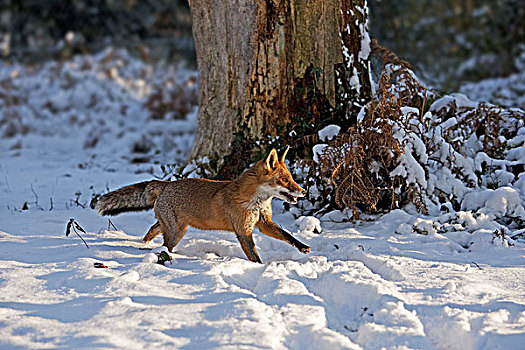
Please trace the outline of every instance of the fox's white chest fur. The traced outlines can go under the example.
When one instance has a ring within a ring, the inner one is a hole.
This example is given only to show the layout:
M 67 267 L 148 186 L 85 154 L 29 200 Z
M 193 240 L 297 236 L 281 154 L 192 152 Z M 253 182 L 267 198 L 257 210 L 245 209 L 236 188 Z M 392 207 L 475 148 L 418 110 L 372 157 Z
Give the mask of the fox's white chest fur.
M 260 210 L 264 207 L 271 205 L 271 200 L 275 195 L 276 189 L 272 186 L 265 184 L 258 187 L 256 193 L 246 205 L 246 209 L 252 211 Z

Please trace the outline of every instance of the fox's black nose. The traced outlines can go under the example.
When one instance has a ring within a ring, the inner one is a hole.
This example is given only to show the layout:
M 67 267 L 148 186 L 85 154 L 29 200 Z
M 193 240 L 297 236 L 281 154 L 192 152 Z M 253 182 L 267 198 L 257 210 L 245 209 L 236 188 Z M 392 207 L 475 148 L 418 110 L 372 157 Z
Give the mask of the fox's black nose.
M 301 196 L 305 196 L 307 192 L 306 190 L 302 190 L 301 192 Z

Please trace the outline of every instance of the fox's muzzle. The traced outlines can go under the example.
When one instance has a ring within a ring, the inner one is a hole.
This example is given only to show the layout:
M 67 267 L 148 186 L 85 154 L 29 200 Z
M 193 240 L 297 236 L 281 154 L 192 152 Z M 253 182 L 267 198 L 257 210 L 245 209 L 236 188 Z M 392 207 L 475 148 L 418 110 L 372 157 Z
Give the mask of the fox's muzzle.
M 300 198 L 305 196 L 306 195 L 306 191 L 305 190 L 301 190 L 300 192 L 293 191 L 295 192 L 290 192 L 286 190 L 284 191 L 280 191 L 280 193 L 288 203 L 295 204 L 297 203 L 297 198 Z

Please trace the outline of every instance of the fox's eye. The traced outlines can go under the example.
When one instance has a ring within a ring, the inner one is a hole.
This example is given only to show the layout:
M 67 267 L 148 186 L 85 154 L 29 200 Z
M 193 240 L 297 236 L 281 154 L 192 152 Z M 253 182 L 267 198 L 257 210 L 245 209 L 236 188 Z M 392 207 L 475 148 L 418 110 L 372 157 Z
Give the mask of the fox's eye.
M 290 181 L 286 178 L 282 178 L 281 180 L 283 183 L 287 183 Z

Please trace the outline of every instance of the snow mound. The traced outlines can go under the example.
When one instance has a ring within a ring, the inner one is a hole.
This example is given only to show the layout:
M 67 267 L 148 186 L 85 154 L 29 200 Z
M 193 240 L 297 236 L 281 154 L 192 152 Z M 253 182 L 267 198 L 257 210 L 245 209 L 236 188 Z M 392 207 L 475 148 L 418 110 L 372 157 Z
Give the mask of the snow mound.
M 318 132 L 319 138 L 323 141 L 331 140 L 332 139 L 339 134 L 341 127 L 337 125 L 332 124 L 325 127 Z
M 295 223 L 298 228 L 301 231 L 299 232 L 304 234 L 308 233 L 311 234 L 315 233 L 316 234 L 320 234 L 322 231 L 321 224 L 320 220 L 312 216 L 302 216 L 297 219 Z
M 488 217 L 497 218 L 510 217 L 525 220 L 525 210 L 523 206 L 523 201 L 519 193 L 516 189 L 509 187 L 502 187 L 495 190 L 486 189 L 486 190 L 470 192 L 465 197 L 460 208 L 463 210 L 473 210 L 490 216 Z

